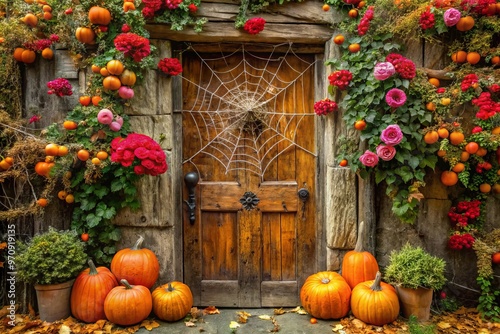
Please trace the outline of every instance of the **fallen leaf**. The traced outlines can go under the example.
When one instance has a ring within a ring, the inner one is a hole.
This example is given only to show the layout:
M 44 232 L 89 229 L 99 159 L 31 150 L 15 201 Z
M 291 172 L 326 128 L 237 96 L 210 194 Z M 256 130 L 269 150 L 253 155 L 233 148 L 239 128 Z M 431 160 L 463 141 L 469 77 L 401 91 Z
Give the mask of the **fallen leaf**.
M 188 322 L 185 322 L 186 327 L 196 327 L 196 324 L 195 323 L 191 321 L 186 321 Z
M 214 306 L 210 306 L 208 307 L 203 310 L 203 314 L 207 314 L 211 315 L 216 314 L 220 314 L 220 311 Z
M 436 325 L 441 329 L 446 329 L 451 327 L 451 325 L 449 323 L 445 322 L 440 322 Z
M 299 306 L 289 311 L 291 313 L 295 313 L 303 315 L 308 314 L 301 306 Z
M 332 329 L 333 332 L 339 332 L 339 331 L 344 329 L 344 326 L 341 324 L 336 324 Z
M 236 329 L 240 327 L 240 325 L 235 321 L 231 321 L 229 327 L 231 329 Z
M 271 316 L 267 315 L 259 315 L 259 319 L 266 320 L 271 320 Z
M 0 250 L 2 250 L 6 248 L 7 248 L 7 242 L 3 242 L 1 243 L 0 244 Z
M 35 317 L 36 315 L 36 313 L 32 305 L 31 304 L 30 302 L 28 305 L 28 311 L 30 316 Z
M 0 319 L 7 315 L 8 314 L 9 314 L 8 306 L 4 306 L 1 310 L 0 308 Z
M 251 314 L 244 311 L 239 311 L 238 313 L 237 311 L 238 318 L 238 322 L 241 323 L 246 323 L 249 317 L 251 317 Z
M 160 324 L 153 320 L 144 320 L 140 325 L 140 327 L 144 327 L 145 328 L 149 331 L 150 331 L 154 328 L 156 328 L 160 326 Z
M 280 309 L 274 309 L 274 314 L 277 315 L 281 315 L 286 313 L 286 311 L 282 308 L 278 308 Z
M 67 325 L 63 324 L 60 328 L 58 333 L 61 334 L 71 334 L 71 330 L 70 329 Z
M 353 319 L 351 323 L 352 323 L 356 328 L 361 329 L 366 327 L 366 323 L 365 323 L 362 321 L 358 319 Z
M 0 268 L 4 268 L 4 262 L 0 261 Z

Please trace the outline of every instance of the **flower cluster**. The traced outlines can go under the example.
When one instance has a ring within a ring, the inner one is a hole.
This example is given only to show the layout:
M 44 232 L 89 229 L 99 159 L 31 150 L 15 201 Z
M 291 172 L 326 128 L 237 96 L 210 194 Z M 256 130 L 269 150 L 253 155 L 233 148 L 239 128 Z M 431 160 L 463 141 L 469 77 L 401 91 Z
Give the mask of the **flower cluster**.
M 152 19 L 154 16 L 156 11 L 158 11 L 162 8 L 163 2 L 162 0 L 142 0 L 142 5 L 144 6 L 142 10 L 142 12 L 143 16 L 147 19 Z
M 339 70 L 332 73 L 328 76 L 328 79 L 330 83 L 330 85 L 338 87 L 340 90 L 344 90 L 349 86 L 350 82 L 352 79 L 352 73 L 348 70 Z
M 405 57 L 399 54 L 392 53 L 386 56 L 386 61 L 391 63 L 401 78 L 411 80 L 416 76 L 416 68 L 415 64 L 412 60 Z
M 497 113 L 500 113 L 500 103 L 493 100 L 490 92 L 482 92 L 478 98 L 472 99 L 472 104 L 478 106 L 480 110 L 476 113 L 476 117 L 483 120 L 486 120 L 493 116 Z
M 497 0 L 464 0 L 462 1 L 461 1 L 460 5 L 463 11 L 468 12 L 476 13 L 482 15 L 492 15 L 496 12 L 493 12 L 489 10 L 489 5 L 491 4 L 495 4 Z
M 264 30 L 265 23 L 266 23 L 265 19 L 258 17 L 254 18 L 252 18 L 247 20 L 244 25 L 243 28 L 246 32 L 250 34 L 255 35 L 259 33 Z
M 461 250 L 464 248 L 468 248 L 468 249 L 472 248 L 473 245 L 475 241 L 475 239 L 471 234 L 467 233 L 460 234 L 462 233 L 458 232 L 457 232 L 450 236 L 450 237 L 448 241 L 448 247 L 453 250 Z
M 120 33 L 114 40 L 114 44 L 117 50 L 123 52 L 125 56 L 132 57 L 135 62 L 140 62 L 143 58 L 148 56 L 151 51 L 150 46 L 149 39 L 146 38 L 133 33 Z
M 68 80 L 64 78 L 58 78 L 47 83 L 47 87 L 49 88 L 48 94 L 54 94 L 60 97 L 65 96 L 69 96 L 73 94 L 72 87 L 72 86 Z
M 162 72 L 166 74 L 171 76 L 175 76 L 181 73 L 182 73 L 182 66 L 178 59 L 176 58 L 164 58 L 159 61 L 159 62 L 157 66 Z
M 327 98 L 323 99 L 314 103 L 314 112 L 318 115 L 326 115 L 330 113 L 334 112 L 338 110 L 338 106 L 337 103 Z
M 359 37 L 360 36 L 362 36 L 366 34 L 369 28 L 370 22 L 373 19 L 374 15 L 374 8 L 373 6 L 369 6 L 360 21 L 357 28 Z
M 429 29 L 434 27 L 435 23 L 435 17 L 433 13 L 431 12 L 430 8 L 427 8 L 426 11 L 423 12 L 420 17 L 419 22 L 420 27 L 424 30 Z
M 364 154 L 360 156 L 359 160 L 364 166 L 369 167 L 374 167 L 379 163 L 379 158 L 385 161 L 389 161 L 393 159 L 396 154 L 396 150 L 394 146 L 400 143 L 403 138 L 403 134 L 400 128 L 397 124 L 393 124 L 386 127 L 382 132 L 380 136 L 380 140 L 385 144 L 379 144 L 376 149 L 376 153 L 366 150 Z
M 133 166 L 135 174 L 140 175 L 145 174 L 155 176 L 166 172 L 168 167 L 166 161 L 166 157 L 165 152 L 161 149 L 160 145 L 151 138 L 142 134 L 133 133 L 124 138 L 118 137 L 112 140 L 111 144 L 111 161 L 120 163 L 122 166 L 127 167 Z
M 55 34 L 53 34 L 47 39 L 42 39 L 36 40 L 33 42 L 28 42 L 23 44 L 25 48 L 30 50 L 37 51 L 41 51 L 46 48 L 48 48 L 54 43 L 55 43 L 59 41 L 59 36 Z
M 461 88 L 462 92 L 465 92 L 466 91 L 475 84 L 479 83 L 479 79 L 477 75 L 473 73 L 471 74 L 469 74 L 464 77 L 461 83 Z
M 480 215 L 480 206 L 481 202 L 478 200 L 471 201 L 462 201 L 458 203 L 456 207 L 451 207 L 448 213 L 448 216 L 453 227 L 456 228 L 462 228 L 467 226 L 471 224 L 471 220 L 478 218 Z
M 165 0 L 165 3 L 167 7 L 169 10 L 173 10 L 179 7 L 179 6 L 182 2 L 182 0 Z

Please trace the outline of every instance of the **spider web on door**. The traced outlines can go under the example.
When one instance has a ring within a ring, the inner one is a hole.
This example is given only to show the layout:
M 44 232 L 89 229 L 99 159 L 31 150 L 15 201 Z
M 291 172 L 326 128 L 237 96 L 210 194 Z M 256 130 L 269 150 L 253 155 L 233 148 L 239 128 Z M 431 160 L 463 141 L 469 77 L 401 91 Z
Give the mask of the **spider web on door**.
M 263 179 L 265 172 L 278 156 L 293 148 L 298 148 L 314 156 L 315 152 L 300 143 L 300 131 L 314 130 L 301 127 L 305 118 L 314 117 L 313 105 L 304 105 L 304 95 L 312 92 L 311 82 L 302 80 L 305 74 L 314 69 L 315 60 L 309 61 L 294 52 L 290 43 L 273 46 L 272 52 L 264 53 L 247 50 L 244 45 L 235 51 L 228 53 L 221 52 L 218 56 L 200 54 L 193 47 L 188 48 L 201 60 L 199 79 L 195 82 L 183 76 L 196 96 L 192 99 L 192 103 L 183 106 L 182 113 L 197 130 L 198 134 L 195 138 L 189 138 L 196 141 L 196 151 L 182 162 L 196 164 L 196 158 L 205 155 L 216 160 L 224 167 L 226 174 L 241 169 L 257 174 Z M 286 51 L 277 52 L 284 47 Z

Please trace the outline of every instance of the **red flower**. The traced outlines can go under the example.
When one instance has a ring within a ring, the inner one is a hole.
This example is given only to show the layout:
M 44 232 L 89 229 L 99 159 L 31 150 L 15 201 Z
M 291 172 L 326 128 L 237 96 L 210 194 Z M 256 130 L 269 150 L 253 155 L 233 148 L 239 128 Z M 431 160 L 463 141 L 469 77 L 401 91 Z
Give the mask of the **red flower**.
M 330 74 L 328 78 L 329 81 L 332 86 L 336 86 L 341 90 L 343 90 L 347 88 L 349 84 L 352 79 L 352 74 L 350 71 L 346 70 L 340 70 Z
M 29 124 L 36 122 L 38 122 L 41 118 L 41 116 L 39 115 L 33 115 L 29 120 Z
M 173 10 L 179 7 L 179 6 L 182 2 L 182 0 L 165 0 L 165 3 L 168 9 Z
M 244 25 L 244 30 L 250 34 L 255 35 L 259 33 L 264 30 L 264 26 L 266 22 L 263 18 L 257 17 L 258 18 L 253 18 L 246 21 Z
M 168 167 L 166 160 L 166 156 L 160 145 L 151 138 L 145 135 L 133 133 L 124 138 L 117 137 L 111 141 L 111 160 L 120 164 L 125 167 L 133 166 L 134 172 L 139 175 L 145 174 L 155 176 L 166 172 Z
M 134 61 L 139 62 L 150 54 L 150 44 L 148 39 L 133 33 L 122 33 L 117 36 L 114 40 L 114 44 L 117 50 L 123 52 L 125 56 L 133 57 Z
M 194 4 L 189 4 L 188 6 L 188 10 L 192 13 L 196 13 L 198 9 L 198 7 Z
M 338 110 L 338 106 L 337 103 L 327 98 L 324 99 L 320 101 L 314 103 L 314 110 L 317 115 L 326 115 L 330 113 L 334 112 Z
M 475 241 L 475 239 L 472 235 L 468 233 L 463 233 L 465 234 L 454 234 L 449 238 L 448 245 L 449 248 L 455 250 L 460 250 L 464 248 L 472 248 L 473 245 Z
M 175 76 L 181 73 L 182 73 L 182 66 L 177 58 L 164 58 L 159 61 L 158 65 L 157 65 L 160 70 L 166 74 L 171 76 Z
M 427 9 L 426 11 L 422 13 L 420 17 L 419 22 L 420 27 L 424 30 L 434 27 L 435 23 L 435 18 L 433 13 L 431 13 L 430 9 Z
M 462 92 L 464 92 L 468 90 L 472 85 L 479 82 L 479 79 L 477 75 L 473 73 L 471 74 L 469 74 L 464 77 L 461 83 L 461 88 Z
M 369 6 L 359 23 L 358 26 L 358 35 L 362 36 L 366 34 L 369 28 L 370 22 L 373 18 L 374 17 L 374 13 L 373 6 Z
M 49 88 L 48 94 L 51 95 L 51 94 L 55 94 L 60 97 L 64 96 L 68 96 L 72 95 L 72 87 L 68 80 L 63 78 L 58 78 L 47 83 L 47 87 Z

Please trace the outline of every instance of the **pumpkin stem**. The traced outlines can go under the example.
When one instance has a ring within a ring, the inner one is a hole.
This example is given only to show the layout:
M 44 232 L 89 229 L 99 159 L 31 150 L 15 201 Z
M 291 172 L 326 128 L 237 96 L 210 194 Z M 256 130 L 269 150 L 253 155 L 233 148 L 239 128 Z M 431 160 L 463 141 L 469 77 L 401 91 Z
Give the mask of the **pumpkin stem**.
M 89 275 L 97 275 L 98 273 L 98 272 L 95 265 L 92 260 L 91 258 L 88 262 L 89 268 L 90 268 L 89 273 Z
M 365 232 L 364 221 L 361 221 L 359 225 L 358 230 L 357 240 L 354 251 L 357 252 L 363 252 L 364 234 Z
M 175 288 L 171 285 L 170 281 L 168 284 L 167 291 L 171 292 L 175 290 Z
M 121 278 L 120 283 L 124 285 L 126 289 L 133 289 L 133 286 L 129 284 L 127 280 L 126 279 L 122 279 Z
M 374 282 L 371 286 L 370 289 L 373 291 L 382 291 L 381 283 L 381 279 L 382 277 L 380 271 L 377 271 L 377 273 Z
M 140 249 L 144 240 L 145 239 L 141 236 L 139 236 L 138 240 L 136 242 L 132 248 L 130 249 L 135 250 L 136 250 Z
M 322 278 L 321 281 L 321 283 L 326 284 L 328 284 L 330 281 L 330 279 L 329 279 L 325 277 L 326 278 Z

